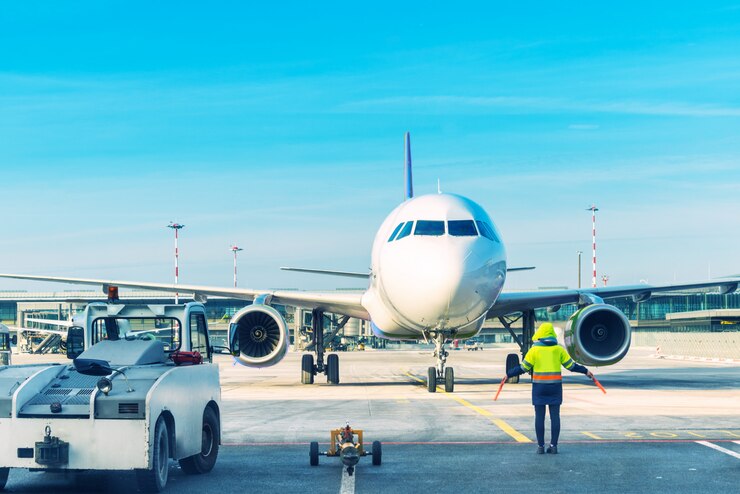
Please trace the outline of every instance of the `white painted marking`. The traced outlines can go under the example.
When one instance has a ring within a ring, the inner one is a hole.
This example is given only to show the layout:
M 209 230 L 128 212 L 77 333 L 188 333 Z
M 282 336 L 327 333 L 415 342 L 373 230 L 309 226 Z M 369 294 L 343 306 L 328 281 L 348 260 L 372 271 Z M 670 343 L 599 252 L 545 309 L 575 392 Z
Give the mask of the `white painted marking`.
M 729 455 L 734 457 L 740 460 L 740 453 L 735 452 L 731 450 L 724 448 L 712 443 L 705 441 L 696 441 L 696 443 L 711 448 Z
M 347 472 L 347 469 L 343 467 L 342 470 L 342 476 L 341 481 L 340 494 L 355 494 L 355 478 L 357 473 L 357 469 L 355 468 L 354 474 L 350 476 Z

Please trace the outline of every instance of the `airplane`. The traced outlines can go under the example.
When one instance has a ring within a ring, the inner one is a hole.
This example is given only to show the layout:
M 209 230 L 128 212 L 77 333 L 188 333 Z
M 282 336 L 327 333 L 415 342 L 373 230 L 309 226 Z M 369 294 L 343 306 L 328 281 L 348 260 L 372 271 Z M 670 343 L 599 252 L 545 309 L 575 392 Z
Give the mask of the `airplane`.
M 414 196 L 413 189 L 410 135 L 405 133 L 405 199 L 383 221 L 373 241 L 370 273 L 333 271 L 301 268 L 286 268 L 307 272 L 369 279 L 369 287 L 362 293 L 268 290 L 12 274 L 0 274 L 0 277 L 102 286 L 104 292 L 119 287 L 192 294 L 195 300 L 205 302 L 208 296 L 222 296 L 253 301 L 231 318 L 229 334 L 229 349 L 241 364 L 253 367 L 276 365 L 287 354 L 289 333 L 285 319 L 271 304 L 284 304 L 312 310 L 313 319 L 313 352 L 302 356 L 301 383 L 312 384 L 317 374 L 325 374 L 330 384 L 339 384 L 339 359 L 337 354 L 324 355 L 323 332 L 324 313 L 343 315 L 343 324 L 351 317 L 367 320 L 378 338 L 434 342 L 436 365 L 428 367 L 426 384 L 428 392 L 435 392 L 439 381 L 447 392 L 454 392 L 454 369 L 446 365 L 446 344 L 453 339 L 464 339 L 477 336 L 487 318 L 498 318 L 516 339 L 523 356 L 529 348 L 535 327 L 535 309 L 577 304 L 578 310 L 569 320 L 564 332 L 564 344 L 572 358 L 586 365 L 612 365 L 624 358 L 630 347 L 631 327 L 625 315 L 615 307 L 604 303 L 605 298 L 631 296 L 637 302 L 646 301 L 655 293 L 679 290 L 718 288 L 722 294 L 737 291 L 740 276 L 713 281 L 656 286 L 640 285 L 509 293 L 504 291 L 507 272 L 531 268 L 509 268 L 502 236 L 492 219 L 480 205 L 461 195 L 442 193 Z M 520 364 L 518 354 L 509 354 L 506 361 L 507 370 Z M 519 318 L 522 322 L 521 338 L 510 326 Z

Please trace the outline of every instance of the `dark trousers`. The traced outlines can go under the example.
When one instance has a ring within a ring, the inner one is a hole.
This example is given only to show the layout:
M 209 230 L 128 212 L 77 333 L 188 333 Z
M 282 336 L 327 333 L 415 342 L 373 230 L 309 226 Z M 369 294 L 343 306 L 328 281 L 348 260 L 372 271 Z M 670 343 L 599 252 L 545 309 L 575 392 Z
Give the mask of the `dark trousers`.
M 539 446 L 544 446 L 545 426 L 545 412 L 546 406 L 549 406 L 549 411 L 551 422 L 551 444 L 557 446 L 560 430 L 560 405 L 534 405 L 535 411 L 535 429 L 537 440 Z

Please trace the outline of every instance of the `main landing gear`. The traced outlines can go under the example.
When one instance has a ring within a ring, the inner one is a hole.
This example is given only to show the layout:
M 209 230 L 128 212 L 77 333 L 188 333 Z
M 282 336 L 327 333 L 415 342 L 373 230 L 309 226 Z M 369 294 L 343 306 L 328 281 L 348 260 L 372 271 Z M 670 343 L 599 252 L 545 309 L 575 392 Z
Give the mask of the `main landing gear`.
M 435 346 L 434 355 L 437 359 L 437 363 L 436 367 L 428 367 L 427 388 L 430 393 L 436 392 L 437 382 L 444 383 L 444 391 L 451 394 L 454 390 L 454 369 L 450 367 L 445 367 L 446 361 L 449 354 L 445 348 L 445 344 L 449 335 L 442 333 L 435 333 L 434 338 Z
M 512 318 L 505 316 L 499 317 L 500 321 L 509 332 L 519 346 L 523 358 L 532 346 L 532 340 L 535 330 L 535 312 L 532 310 L 523 311 L 519 316 Z M 515 353 L 507 354 L 506 365 L 507 372 L 512 369 L 520 365 L 519 356 Z M 512 325 L 520 319 L 522 320 L 522 334 L 521 339 L 511 328 Z M 518 383 L 520 375 L 507 379 L 507 383 Z
M 301 384 L 314 384 L 314 376 L 320 374 L 326 374 L 328 384 L 339 384 L 339 357 L 335 354 L 330 354 L 326 356 L 326 363 L 324 360 L 324 330 L 323 326 L 324 312 L 315 308 L 312 312 L 312 328 L 313 340 L 309 348 L 313 348 L 316 358 L 316 363 L 314 363 L 314 355 L 305 353 L 302 357 L 301 378 Z

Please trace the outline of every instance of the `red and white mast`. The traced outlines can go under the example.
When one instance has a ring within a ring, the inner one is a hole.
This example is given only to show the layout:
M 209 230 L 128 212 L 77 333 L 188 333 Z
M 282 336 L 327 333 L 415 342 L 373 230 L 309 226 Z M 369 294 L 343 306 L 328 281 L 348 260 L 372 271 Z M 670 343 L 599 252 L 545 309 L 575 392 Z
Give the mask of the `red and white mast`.
M 180 229 L 184 228 L 185 225 L 172 222 L 166 226 L 174 230 L 175 238 L 175 285 L 179 284 L 178 283 L 179 275 L 179 250 L 178 246 L 179 232 Z M 175 296 L 175 304 L 179 304 L 179 295 L 176 291 Z
M 229 250 L 234 253 L 233 254 L 233 269 L 234 267 L 233 276 L 234 288 L 238 287 L 237 286 L 237 253 L 244 250 L 236 245 L 232 245 Z
M 592 213 L 592 264 L 593 268 L 592 279 L 592 287 L 596 289 L 597 283 L 596 244 L 596 217 L 595 212 L 599 210 L 593 203 L 589 209 Z

